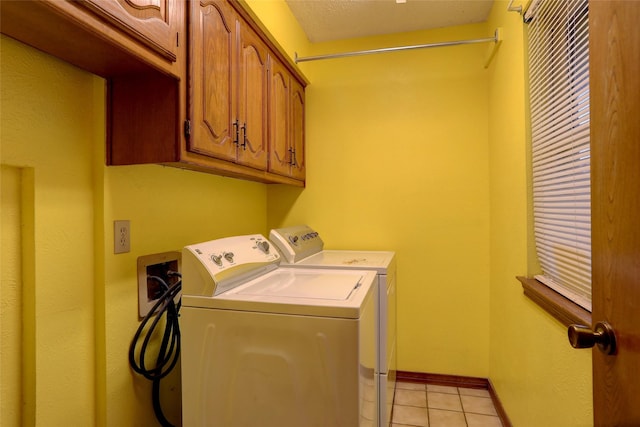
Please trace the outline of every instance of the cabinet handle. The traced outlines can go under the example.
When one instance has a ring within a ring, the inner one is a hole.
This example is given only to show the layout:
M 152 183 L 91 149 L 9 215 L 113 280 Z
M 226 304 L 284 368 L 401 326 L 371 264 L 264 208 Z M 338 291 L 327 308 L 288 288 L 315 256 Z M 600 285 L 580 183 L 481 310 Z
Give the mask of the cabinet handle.
M 290 156 L 290 163 L 289 161 L 290 166 L 296 166 L 297 164 L 295 153 L 295 149 L 291 148 L 289 148 Z
M 233 122 L 233 125 L 235 133 L 235 138 L 233 142 L 236 145 L 240 144 L 239 143 L 239 123 L 237 119 Z
M 246 123 L 243 123 L 243 126 L 241 127 L 243 134 L 243 141 L 241 145 L 244 150 L 246 150 L 247 140 L 247 131 L 246 133 L 247 128 Z
M 191 125 L 190 120 L 185 120 L 184 125 L 184 134 L 186 138 L 189 138 L 191 135 Z

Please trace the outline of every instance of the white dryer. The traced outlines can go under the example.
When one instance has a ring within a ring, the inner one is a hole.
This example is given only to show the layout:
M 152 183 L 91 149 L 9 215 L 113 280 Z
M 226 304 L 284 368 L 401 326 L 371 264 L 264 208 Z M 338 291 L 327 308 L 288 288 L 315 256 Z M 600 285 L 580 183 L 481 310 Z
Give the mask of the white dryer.
M 183 426 L 266 427 L 335 426 L 368 427 L 377 425 L 377 384 L 374 378 L 376 357 L 375 318 L 375 302 L 377 298 L 376 275 L 374 271 L 315 269 L 304 270 L 279 266 L 281 257 L 262 235 L 249 235 L 216 240 L 184 247 L 182 256 L 183 290 L 180 323 L 182 338 L 181 352 Z
M 377 355 L 375 374 L 378 382 L 379 427 L 388 427 L 391 422 L 391 415 L 395 390 L 397 364 L 396 360 L 396 260 L 394 252 L 386 251 L 325 250 L 323 241 L 318 233 L 306 225 L 301 225 L 271 230 L 269 239 L 277 247 L 284 259 L 281 265 L 289 264 L 293 267 L 307 269 L 316 269 L 371 270 L 377 274 L 378 298 L 376 303 L 377 323 L 376 339 Z

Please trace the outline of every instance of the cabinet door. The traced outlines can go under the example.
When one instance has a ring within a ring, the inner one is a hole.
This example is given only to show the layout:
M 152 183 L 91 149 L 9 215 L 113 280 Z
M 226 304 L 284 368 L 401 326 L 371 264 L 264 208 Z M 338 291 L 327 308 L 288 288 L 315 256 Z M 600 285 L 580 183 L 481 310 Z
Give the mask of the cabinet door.
M 76 3 L 87 8 L 115 27 L 121 30 L 159 55 L 170 61 L 175 62 L 177 55 L 177 35 L 179 31 L 179 20 L 181 15 L 178 10 L 178 0 L 83 0 Z
M 239 129 L 235 122 L 236 101 L 234 77 L 234 69 L 236 46 L 236 13 L 226 1 L 189 1 L 191 9 L 190 29 L 191 33 L 191 47 L 189 81 L 189 107 L 188 116 L 191 120 L 191 132 L 188 142 L 188 150 L 208 156 L 236 161 L 236 137 Z
M 293 152 L 293 159 L 291 162 L 291 177 L 304 181 L 306 175 L 305 156 L 305 95 L 303 86 L 299 84 L 296 80 L 292 78 L 291 83 L 292 88 L 290 102 L 290 142 Z
M 258 36 L 243 20 L 238 20 L 239 32 L 239 53 L 238 76 L 239 108 L 238 116 L 241 128 L 238 150 L 238 163 L 253 167 L 265 171 L 267 167 L 267 102 L 268 70 L 267 66 L 268 48 Z
M 290 99 L 291 79 L 288 72 L 280 62 L 271 56 L 270 63 L 269 104 L 269 171 L 278 174 L 286 176 L 290 176 L 290 166 L 291 156 L 289 140 L 290 128 L 289 129 Z

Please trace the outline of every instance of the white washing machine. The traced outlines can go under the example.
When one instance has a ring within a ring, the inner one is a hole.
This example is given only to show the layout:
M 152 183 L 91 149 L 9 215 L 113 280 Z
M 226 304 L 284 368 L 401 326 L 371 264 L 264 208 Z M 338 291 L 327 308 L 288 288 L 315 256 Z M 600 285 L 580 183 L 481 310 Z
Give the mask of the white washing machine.
M 324 427 L 328 426 L 365 427 L 377 425 L 377 383 L 375 379 L 376 348 L 375 303 L 377 298 L 376 275 L 374 271 L 315 269 L 304 270 L 280 266 L 281 257 L 262 235 L 249 235 L 216 240 L 184 247 L 182 257 L 183 285 L 180 324 L 181 331 L 182 409 L 184 426 L 243 427 Z
M 396 266 L 395 253 L 390 251 L 324 250 L 324 244 L 318 233 L 306 225 L 290 227 L 271 230 L 269 238 L 281 253 L 284 259 L 281 265 L 289 264 L 294 267 L 308 269 L 324 268 L 329 269 L 358 270 L 364 269 L 373 271 L 377 274 L 378 298 L 376 305 L 377 318 L 376 345 L 378 350 L 375 373 L 378 384 L 379 427 L 389 426 L 391 422 L 391 415 L 395 390 L 397 364 L 396 360 Z

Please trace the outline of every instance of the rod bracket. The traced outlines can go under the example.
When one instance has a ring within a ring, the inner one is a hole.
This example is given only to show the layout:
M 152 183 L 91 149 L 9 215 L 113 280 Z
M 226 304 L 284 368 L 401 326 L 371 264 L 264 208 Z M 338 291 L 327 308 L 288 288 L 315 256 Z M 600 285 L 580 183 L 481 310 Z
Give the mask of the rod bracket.
M 512 12 L 516 12 L 520 14 L 522 14 L 523 9 L 522 5 L 517 6 L 513 6 L 513 1 L 515 0 L 510 0 L 508 5 L 507 7 L 507 11 Z

